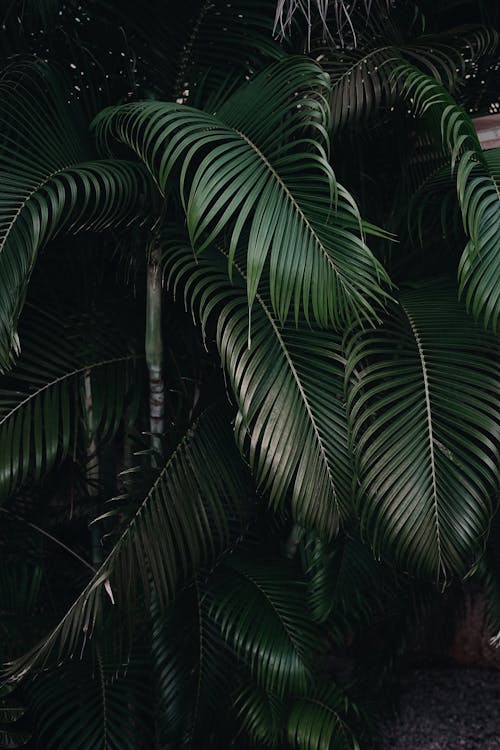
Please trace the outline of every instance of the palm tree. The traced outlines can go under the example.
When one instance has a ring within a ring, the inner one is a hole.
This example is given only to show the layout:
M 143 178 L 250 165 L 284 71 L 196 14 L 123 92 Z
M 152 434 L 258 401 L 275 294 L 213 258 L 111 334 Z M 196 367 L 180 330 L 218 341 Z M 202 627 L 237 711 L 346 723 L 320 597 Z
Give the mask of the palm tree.
M 444 591 L 474 574 L 489 593 L 492 636 L 500 627 L 496 508 L 498 415 L 495 332 L 500 311 L 498 279 L 500 156 L 482 151 L 470 116 L 496 105 L 485 82 L 497 77 L 497 18 L 473 12 L 472 3 L 417 4 L 355 3 L 347 17 L 339 4 L 318 3 L 319 15 L 284 9 L 283 39 L 274 39 L 276 3 L 260 1 L 115 4 L 97 0 L 86 8 L 56 1 L 11 6 L 4 19 L 1 126 L 2 200 L 0 206 L 0 489 L 2 497 L 1 646 L 6 678 L 0 699 L 0 747 L 88 748 L 275 747 L 372 747 L 376 740 L 377 694 L 412 635 L 412 622 Z M 366 647 L 381 621 L 389 634 L 375 654 Z M 448 30 L 456 14 L 465 25 Z

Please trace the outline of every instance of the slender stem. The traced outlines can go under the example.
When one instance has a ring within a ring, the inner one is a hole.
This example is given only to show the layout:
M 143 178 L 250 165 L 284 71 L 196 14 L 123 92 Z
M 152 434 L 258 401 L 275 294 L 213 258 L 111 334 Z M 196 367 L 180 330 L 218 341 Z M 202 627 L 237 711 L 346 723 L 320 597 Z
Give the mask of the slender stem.
M 145 345 L 146 358 L 149 374 L 150 408 L 150 431 L 152 435 L 152 447 L 159 450 L 161 445 L 159 437 L 164 431 L 165 392 L 162 368 L 163 352 L 162 329 L 162 283 L 158 248 L 153 248 L 150 254 L 147 272 L 147 291 Z

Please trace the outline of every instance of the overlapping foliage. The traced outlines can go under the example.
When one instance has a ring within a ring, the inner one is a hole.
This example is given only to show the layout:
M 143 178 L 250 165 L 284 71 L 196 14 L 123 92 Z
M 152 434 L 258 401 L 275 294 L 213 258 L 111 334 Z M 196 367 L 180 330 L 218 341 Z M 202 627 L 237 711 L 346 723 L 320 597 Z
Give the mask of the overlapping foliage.
M 465 1 L 458 4 L 464 25 L 454 29 L 450 13 L 423 0 L 409 14 L 404 3 L 353 4 L 349 19 L 320 2 L 318 19 L 286 16 L 287 38 L 273 39 L 276 3 L 270 1 L 113 3 L 97 0 L 90 9 L 53 1 L 21 4 L 15 17 L 7 13 L 2 31 L 0 241 L 0 518 L 0 647 L 8 681 L 0 694 L 0 747 L 206 747 L 373 748 L 377 734 L 368 710 L 430 592 L 475 574 L 489 596 L 492 636 L 498 632 L 497 510 L 499 409 L 495 331 L 499 314 L 500 203 L 498 150 L 483 152 L 470 117 L 482 78 L 494 78 L 498 32 Z M 152 303 L 147 280 L 162 274 L 161 368 L 150 371 L 151 402 L 161 399 L 163 434 L 151 434 L 141 332 Z

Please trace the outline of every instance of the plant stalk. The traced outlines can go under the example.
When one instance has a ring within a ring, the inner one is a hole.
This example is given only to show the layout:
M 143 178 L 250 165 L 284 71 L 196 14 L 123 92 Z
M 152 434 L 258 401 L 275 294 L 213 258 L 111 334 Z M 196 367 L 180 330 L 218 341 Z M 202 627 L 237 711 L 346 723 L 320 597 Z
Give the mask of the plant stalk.
M 152 447 L 156 450 L 160 450 L 161 444 L 159 436 L 164 432 L 165 392 L 162 367 L 163 353 L 162 328 L 162 283 L 158 248 L 153 248 L 150 254 L 147 272 L 146 330 L 145 335 L 145 347 L 146 359 L 149 375 L 149 397 L 150 429 L 152 436 Z

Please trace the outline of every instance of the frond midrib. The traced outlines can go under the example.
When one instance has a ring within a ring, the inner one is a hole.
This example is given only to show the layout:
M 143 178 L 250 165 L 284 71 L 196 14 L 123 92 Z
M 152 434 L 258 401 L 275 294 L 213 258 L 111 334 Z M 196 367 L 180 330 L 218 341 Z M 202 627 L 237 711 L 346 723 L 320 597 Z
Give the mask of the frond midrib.
M 437 493 L 436 461 L 434 447 L 435 442 L 433 424 L 433 417 L 431 407 L 431 400 L 428 373 L 424 350 L 422 344 L 417 328 L 411 314 L 403 302 L 401 302 L 401 307 L 407 318 L 416 344 L 421 366 L 425 400 L 426 416 L 428 435 L 430 454 L 430 461 L 432 481 L 432 494 L 433 510 L 436 532 L 436 536 L 438 559 L 438 577 L 440 569 L 444 571 L 442 548 L 439 509 Z
M 280 332 L 273 316 L 264 301 L 261 294 L 257 292 L 256 298 L 269 321 L 288 364 L 311 422 L 320 450 L 323 461 L 326 467 L 333 495 L 333 500 L 340 516 L 340 510 L 337 498 L 336 488 L 327 456 L 326 449 L 306 394 L 297 371 L 289 353 L 285 342 Z M 246 275 L 236 261 L 234 265 L 244 280 L 246 280 Z
M 300 646 L 295 640 L 291 631 L 287 627 L 285 621 L 276 607 L 272 599 L 262 586 L 246 571 L 241 569 L 240 567 L 231 567 L 231 570 L 235 572 L 242 577 L 247 579 L 258 591 L 265 600 L 270 606 L 279 621 L 283 631 L 285 634 L 287 639 L 292 646 L 295 653 L 299 656 L 302 662 L 303 657 Z
M 237 129 L 233 130 L 246 142 L 261 160 L 272 175 L 286 196 L 308 230 L 316 246 L 319 250 L 334 274 L 338 281 L 344 289 L 348 289 L 356 297 L 356 292 L 352 285 L 344 277 L 332 258 L 308 219 L 300 205 L 284 181 L 265 155 L 252 140 L 241 131 Z

